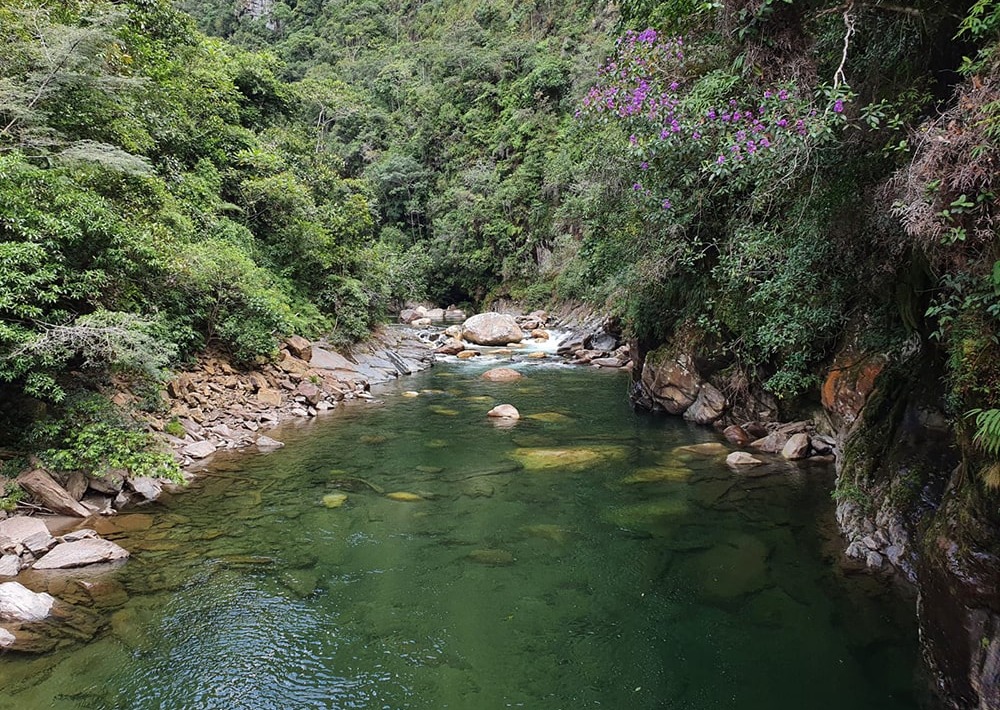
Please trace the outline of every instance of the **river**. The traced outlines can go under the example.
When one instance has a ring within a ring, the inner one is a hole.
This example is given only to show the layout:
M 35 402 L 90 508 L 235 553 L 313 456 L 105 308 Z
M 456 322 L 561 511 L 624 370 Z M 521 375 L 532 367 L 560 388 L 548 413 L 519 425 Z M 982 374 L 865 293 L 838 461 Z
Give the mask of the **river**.
M 653 417 L 631 412 L 626 400 L 627 375 L 554 365 L 523 365 L 523 381 L 493 384 L 478 378 L 486 363 L 445 364 L 378 389 L 376 402 L 346 405 L 310 423 L 270 432 L 288 446 L 271 454 L 220 454 L 191 489 L 110 524 L 106 534 L 134 552 L 130 561 L 107 578 L 115 600 L 96 610 L 103 628 L 96 637 L 39 657 L 0 659 L 0 708 L 247 709 L 328 708 L 443 709 L 780 710 L 907 710 L 922 706 L 913 600 L 866 574 L 841 569 L 830 500 L 832 469 L 777 463 L 742 474 L 728 470 L 717 435 L 674 418 Z M 524 418 L 508 428 L 488 421 L 484 413 L 500 401 L 516 405 Z

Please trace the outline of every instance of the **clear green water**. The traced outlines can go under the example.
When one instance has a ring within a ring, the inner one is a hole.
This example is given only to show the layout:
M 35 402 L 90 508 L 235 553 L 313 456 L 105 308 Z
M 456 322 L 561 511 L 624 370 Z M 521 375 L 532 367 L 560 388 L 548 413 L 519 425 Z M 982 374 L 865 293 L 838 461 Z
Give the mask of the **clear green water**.
M 711 433 L 672 419 L 637 416 L 625 403 L 625 375 L 564 368 L 530 368 L 521 383 L 491 385 L 476 378 L 483 365 L 443 367 L 404 380 L 379 392 L 382 403 L 346 407 L 308 426 L 278 430 L 287 447 L 267 455 L 234 455 L 217 463 L 194 489 L 150 508 L 152 527 L 116 536 L 135 556 L 113 576 L 129 594 L 127 603 L 98 612 L 108 626 L 94 640 L 36 658 L 0 660 L 0 708 L 38 708 L 313 708 L 756 709 L 892 710 L 918 707 L 917 643 L 911 604 L 865 575 L 843 576 L 836 563 L 828 469 L 779 466 L 753 479 L 728 471 L 718 454 L 677 450 L 687 444 L 718 441 Z M 548 413 L 507 429 L 495 427 L 483 415 L 497 401 L 513 402 L 524 415 Z M 520 464 L 546 457 L 538 448 L 569 450 L 579 463 L 532 470 Z M 398 502 L 345 477 L 362 478 L 381 489 L 420 494 L 424 501 Z M 336 510 L 321 505 L 322 496 L 349 487 L 349 499 Z M 437 390 L 407 399 L 405 389 Z

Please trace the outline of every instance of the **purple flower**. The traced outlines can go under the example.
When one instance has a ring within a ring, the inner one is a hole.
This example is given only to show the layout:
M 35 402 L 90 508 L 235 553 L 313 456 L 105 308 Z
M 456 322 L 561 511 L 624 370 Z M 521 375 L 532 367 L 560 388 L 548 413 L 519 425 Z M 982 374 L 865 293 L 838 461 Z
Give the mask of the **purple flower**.
M 724 156 L 720 154 L 717 158 L 716 162 L 719 166 L 720 165 L 724 164 L 725 160 Z
M 715 110 L 714 109 L 710 109 L 707 114 L 707 117 L 712 120 L 715 120 L 717 115 Z
M 640 169 L 644 171 L 646 171 L 650 168 L 648 162 L 642 162 L 640 165 Z
M 694 131 L 692 135 L 692 139 L 694 140 L 698 140 L 701 138 L 701 134 L 697 131 Z
M 667 210 L 671 209 L 671 203 L 669 199 L 664 199 L 662 203 L 662 208 L 663 210 Z
M 773 94 L 770 90 L 768 90 L 764 92 L 764 98 L 767 99 L 772 98 Z
M 789 96 L 787 90 L 782 89 L 784 90 L 779 91 L 779 92 L 778 96 L 779 100 L 784 101 L 788 100 Z
M 630 135 L 629 140 L 630 144 L 635 145 L 637 144 L 637 137 L 635 134 L 631 134 L 633 135 Z
M 843 100 L 839 99 L 834 102 L 834 110 L 837 114 L 843 112 L 844 105 Z
M 757 147 L 754 141 L 749 141 L 746 143 L 746 147 L 749 153 L 755 153 L 757 149 Z
M 634 191 L 638 191 L 642 190 L 642 186 L 640 183 L 636 182 L 635 184 L 634 182 L 633 189 Z
M 786 119 L 782 118 L 778 120 L 776 125 L 780 127 L 786 127 L 788 123 Z
M 766 136 L 765 136 L 760 139 L 759 143 L 760 147 L 765 148 L 766 148 L 770 147 L 771 143 L 770 142 Z
M 679 83 L 675 81 L 670 84 L 670 88 L 672 91 L 676 91 L 679 87 Z

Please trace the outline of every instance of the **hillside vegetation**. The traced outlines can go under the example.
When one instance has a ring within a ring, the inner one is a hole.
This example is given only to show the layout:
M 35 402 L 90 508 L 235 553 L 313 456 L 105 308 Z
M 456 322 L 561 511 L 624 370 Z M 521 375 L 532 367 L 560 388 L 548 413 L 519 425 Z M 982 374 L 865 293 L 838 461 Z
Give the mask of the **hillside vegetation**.
M 268 358 L 288 332 L 357 340 L 405 298 L 477 303 L 510 296 L 532 306 L 568 299 L 588 299 L 616 316 L 642 350 L 682 333 L 721 355 L 735 383 L 758 383 L 789 404 L 817 392 L 819 368 L 848 333 L 871 348 L 889 352 L 929 342 L 943 364 L 952 416 L 969 441 L 978 442 L 984 483 L 1000 484 L 993 462 L 1000 440 L 1000 372 L 996 372 L 1000 274 L 993 222 L 998 128 L 995 46 L 1000 9 L 994 2 L 838 3 L 825 0 L 627 1 L 616 7 L 587 2 L 349 0 L 345 2 L 61 2 L 0 3 L 0 28 L 6 48 L 0 60 L 0 375 L 10 409 L 4 430 L 21 440 L 26 423 L 69 412 L 76 423 L 119 421 L 90 396 L 114 375 L 148 379 L 148 407 L 159 406 L 157 374 L 210 347 L 246 364 Z M 67 447 L 68 427 L 36 426 L 28 434 L 35 448 Z

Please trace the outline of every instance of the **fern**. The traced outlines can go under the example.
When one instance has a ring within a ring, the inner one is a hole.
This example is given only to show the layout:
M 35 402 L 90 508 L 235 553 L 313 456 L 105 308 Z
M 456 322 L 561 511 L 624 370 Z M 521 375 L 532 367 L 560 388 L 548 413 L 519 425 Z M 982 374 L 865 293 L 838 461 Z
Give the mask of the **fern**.
M 972 439 L 986 454 L 994 457 L 1000 455 L 1000 409 L 986 409 L 976 408 L 967 413 L 967 418 L 975 415 L 977 431 Z

